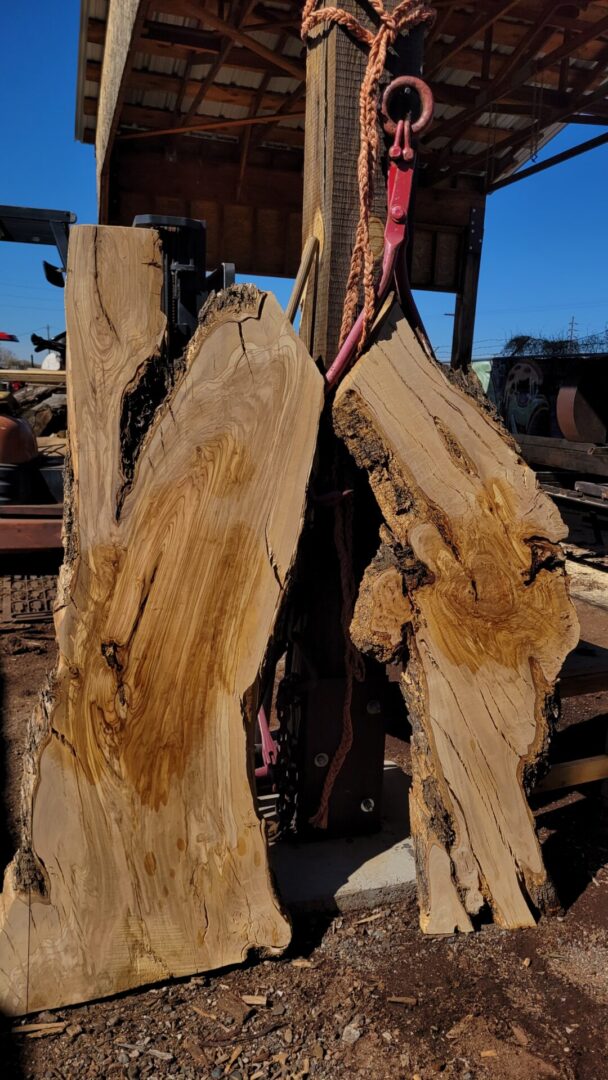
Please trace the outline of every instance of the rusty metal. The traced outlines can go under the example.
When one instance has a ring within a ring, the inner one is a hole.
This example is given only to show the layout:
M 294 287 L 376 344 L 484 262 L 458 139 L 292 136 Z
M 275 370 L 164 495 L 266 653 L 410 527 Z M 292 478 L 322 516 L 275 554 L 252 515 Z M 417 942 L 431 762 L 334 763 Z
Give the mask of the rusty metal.
M 5 515 L 0 522 L 0 555 L 19 555 L 25 553 L 43 553 L 61 551 L 62 547 L 61 534 L 61 520 L 54 516 L 46 517 L 26 516 L 30 508 L 26 506 L 21 506 L 21 516 L 10 517 Z
M 389 715 L 391 691 L 382 674 L 367 678 L 365 683 L 354 682 L 351 712 L 354 736 L 352 746 L 340 773 L 340 783 L 334 787 L 329 808 L 328 836 L 358 835 L 376 831 L 380 825 L 384 760 L 385 717 Z M 319 832 L 308 823 L 318 807 L 327 771 L 338 745 L 341 730 L 335 726 L 335 718 L 341 715 L 345 688 L 344 677 L 302 681 L 299 688 L 308 708 L 321 722 L 314 725 L 306 725 L 301 733 L 298 764 L 300 776 L 296 809 L 298 834 L 301 839 L 318 838 Z M 381 702 L 379 715 L 370 715 L 370 701 Z
M 562 386 L 559 390 L 556 403 L 556 413 L 558 425 L 564 438 L 577 443 L 591 443 L 602 444 L 606 442 L 607 430 L 606 425 L 589 400 L 591 387 L 587 389 L 577 378 L 572 384 Z
M 398 92 L 404 89 L 416 90 L 420 101 L 421 109 L 418 119 L 414 122 L 408 121 L 411 127 L 412 134 L 419 134 L 425 131 L 432 122 L 434 109 L 434 101 L 431 89 L 422 79 L 407 74 L 394 79 L 387 87 L 384 92 L 381 105 L 382 126 L 387 135 L 392 136 L 396 135 L 398 122 L 391 117 L 389 107 Z
M 0 624 L 6 627 L 14 624 L 47 621 L 52 619 L 54 602 L 56 594 L 57 580 L 55 575 L 29 576 L 12 575 L 0 577 Z
M 38 453 L 36 439 L 31 427 L 25 419 L 0 414 L 0 465 L 20 465 L 34 460 Z

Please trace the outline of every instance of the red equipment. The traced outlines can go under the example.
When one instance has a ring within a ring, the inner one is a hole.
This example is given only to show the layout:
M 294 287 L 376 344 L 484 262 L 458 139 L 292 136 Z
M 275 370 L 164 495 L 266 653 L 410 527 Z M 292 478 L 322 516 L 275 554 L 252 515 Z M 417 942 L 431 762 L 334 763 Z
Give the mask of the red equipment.
M 434 103 L 431 89 L 422 79 L 405 75 L 392 81 L 383 94 L 381 114 L 385 134 L 395 137 L 389 152 L 390 163 L 387 180 L 387 221 L 385 229 L 382 273 L 376 296 L 376 313 L 380 309 L 391 287 L 395 287 L 397 295 L 411 323 L 426 339 L 410 288 L 405 259 L 407 235 L 408 214 L 412 191 L 416 157 L 410 136 L 424 131 L 432 121 Z M 353 361 L 360 342 L 363 325 L 363 312 L 353 326 L 326 375 L 327 387 L 332 388 L 337 384 Z M 421 110 L 418 119 L 412 123 L 409 114 L 395 122 L 390 115 L 389 106 L 396 93 L 405 88 L 415 90 L 420 98 Z
M 36 458 L 38 454 L 36 439 L 29 424 L 23 419 L 0 415 L 0 464 L 5 465 L 19 465 L 24 464 Z

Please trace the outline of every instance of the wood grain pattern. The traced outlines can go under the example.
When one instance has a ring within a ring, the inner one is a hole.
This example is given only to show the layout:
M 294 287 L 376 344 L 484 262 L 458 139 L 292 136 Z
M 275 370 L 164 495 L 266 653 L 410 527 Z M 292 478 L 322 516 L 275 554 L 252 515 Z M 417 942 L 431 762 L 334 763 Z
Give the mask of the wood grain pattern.
M 385 662 L 408 658 L 401 682 L 414 728 L 411 821 L 416 848 L 422 929 L 433 934 L 472 929 L 472 918 L 487 904 L 502 927 L 528 926 L 534 923 L 534 910 L 548 908 L 554 902 L 523 787 L 531 787 L 550 732 L 555 682 L 565 657 L 578 641 L 578 624 L 569 596 L 559 541 L 566 532 L 556 507 L 540 490 L 533 473 L 520 459 L 503 429 L 423 351 L 396 303 L 385 319 L 373 344 L 340 386 L 333 408 L 334 426 L 368 476 L 384 517 L 380 550 L 363 579 L 351 631 L 357 646 Z
M 319 260 L 316 283 L 312 278 L 306 293 L 302 318 L 302 335 L 311 345 L 312 357 L 322 357 L 325 367 L 329 367 L 337 351 L 343 304 L 358 216 L 357 156 L 359 149 L 359 94 L 367 62 L 367 51 L 353 40 L 342 27 L 322 25 L 312 33 L 308 43 L 303 212 L 303 246 L 311 235 L 319 241 Z M 379 163 L 375 179 L 372 231 L 377 237 L 375 254 L 381 259 L 386 208 L 386 190 Z M 343 7 L 371 30 L 375 27 L 359 0 L 345 0 Z M 388 11 L 395 6 L 392 0 L 386 6 Z
M 161 266 L 158 239 L 148 230 L 81 227 L 71 233 L 67 296 L 71 479 L 66 518 L 66 560 L 62 569 L 56 618 L 59 660 L 32 724 L 24 793 L 24 834 L 21 848 L 6 873 L 0 908 L 0 1008 L 14 1014 L 103 996 L 156 980 L 240 962 L 253 947 L 280 952 L 290 940 L 290 928 L 274 894 L 268 870 L 264 828 L 253 807 L 249 745 L 256 708 L 258 679 L 288 581 L 301 526 L 323 395 L 322 379 L 273 297 L 250 286 L 233 287 L 209 304 L 181 368 L 169 377 L 163 356 L 164 315 L 160 312 Z M 164 387 L 150 374 L 165 371 Z

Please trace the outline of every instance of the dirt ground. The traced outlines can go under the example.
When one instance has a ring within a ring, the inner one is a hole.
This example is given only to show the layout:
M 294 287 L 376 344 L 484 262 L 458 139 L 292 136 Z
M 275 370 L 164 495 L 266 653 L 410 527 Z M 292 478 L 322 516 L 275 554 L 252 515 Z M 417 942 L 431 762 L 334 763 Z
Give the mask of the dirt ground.
M 300 916 L 295 920 L 293 945 L 282 959 L 252 959 L 245 967 L 175 982 L 91 1004 L 28 1017 L 28 1022 L 55 1023 L 57 1028 L 20 1035 L 21 1020 L 1 1022 L 0 1077 L 64 1080 L 87 1078 L 155 1078 L 261 1080 L 340 1077 L 419 1080 L 440 1076 L 465 1080 L 523 1080 L 552 1077 L 568 1080 L 600 1080 L 608 1075 L 608 935 L 608 831 L 600 784 L 562 795 L 537 798 L 534 807 L 547 864 L 557 884 L 564 909 L 562 915 L 541 921 L 536 929 L 506 933 L 489 924 L 470 937 L 428 938 L 419 934 L 414 901 L 345 916 Z M 10 748 L 3 764 L 5 820 L 16 820 L 22 734 L 36 696 L 53 659 L 52 629 L 44 623 L 0 635 L 0 658 L 4 676 L 3 743 Z M 608 694 L 597 694 L 567 701 L 554 750 L 556 760 L 604 751 Z M 391 738 L 387 754 L 408 771 L 408 744 Z M 3 837 L 3 862 L 12 854 L 16 838 L 9 829 Z M 255 1004 L 242 1000 L 254 994 Z

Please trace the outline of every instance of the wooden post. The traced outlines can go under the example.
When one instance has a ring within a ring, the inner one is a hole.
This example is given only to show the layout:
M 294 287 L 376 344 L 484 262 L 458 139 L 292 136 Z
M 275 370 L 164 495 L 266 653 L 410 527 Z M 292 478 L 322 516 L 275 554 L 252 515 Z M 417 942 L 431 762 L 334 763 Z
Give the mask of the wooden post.
M 367 50 L 352 39 L 342 27 L 322 25 L 314 31 L 308 44 L 303 219 L 303 244 L 312 235 L 319 241 L 319 264 L 315 287 L 307 290 L 302 317 L 302 333 L 314 358 L 321 357 L 327 368 L 336 354 L 345 292 L 358 214 L 357 158 L 359 149 L 359 93 L 367 62 Z M 423 29 L 417 27 L 409 36 L 399 39 L 391 56 L 385 82 L 399 74 L 421 74 Z M 375 257 L 381 260 L 386 209 L 385 184 L 380 165 L 375 176 L 375 195 L 372 213 L 371 230 Z M 346 0 L 343 7 L 367 27 L 374 29 L 365 7 L 356 0 Z
M 475 206 L 471 207 L 469 225 L 465 239 L 465 249 L 462 261 L 462 274 L 460 291 L 457 295 L 452 350 L 452 368 L 465 369 L 470 366 L 472 356 L 477 296 L 484 228 L 485 202 L 481 207 Z
M 319 245 L 318 273 L 310 278 L 304 301 L 301 333 L 314 359 L 320 359 L 327 369 L 337 353 L 344 298 L 358 216 L 359 93 L 367 62 L 367 50 L 355 42 L 342 27 L 318 27 L 308 47 L 303 222 L 303 244 L 315 236 Z M 343 723 L 342 708 L 345 692 L 345 647 L 339 563 L 334 538 L 335 508 L 317 502 L 312 529 L 306 539 L 301 560 L 304 625 L 298 641 L 303 714 L 299 752 L 298 828 L 304 832 L 318 805 L 327 770 L 340 741 Z M 381 666 L 369 660 L 364 681 L 354 685 L 351 712 L 354 742 L 334 785 L 329 806 L 328 827 L 333 834 L 370 831 L 379 826 L 384 752 L 384 731 L 392 694 Z M 322 427 L 315 485 L 320 495 L 334 487 L 354 488 L 352 567 L 357 583 L 376 549 L 380 518 L 367 484 L 354 477 L 328 420 Z M 420 74 L 424 30 L 418 28 L 395 44 L 385 82 L 397 74 Z M 381 260 L 386 210 L 385 183 L 380 166 L 376 173 L 371 229 L 375 257 Z M 369 28 L 374 28 L 365 8 L 355 0 L 346 0 L 345 7 Z
M 137 43 L 148 5 L 141 0 L 114 0 L 109 4 L 105 40 L 105 55 L 100 85 L 96 134 L 97 187 L 100 220 L 107 220 L 109 207 L 110 162 L 113 144 L 122 105 L 126 93 L 128 76 L 131 69 Z

